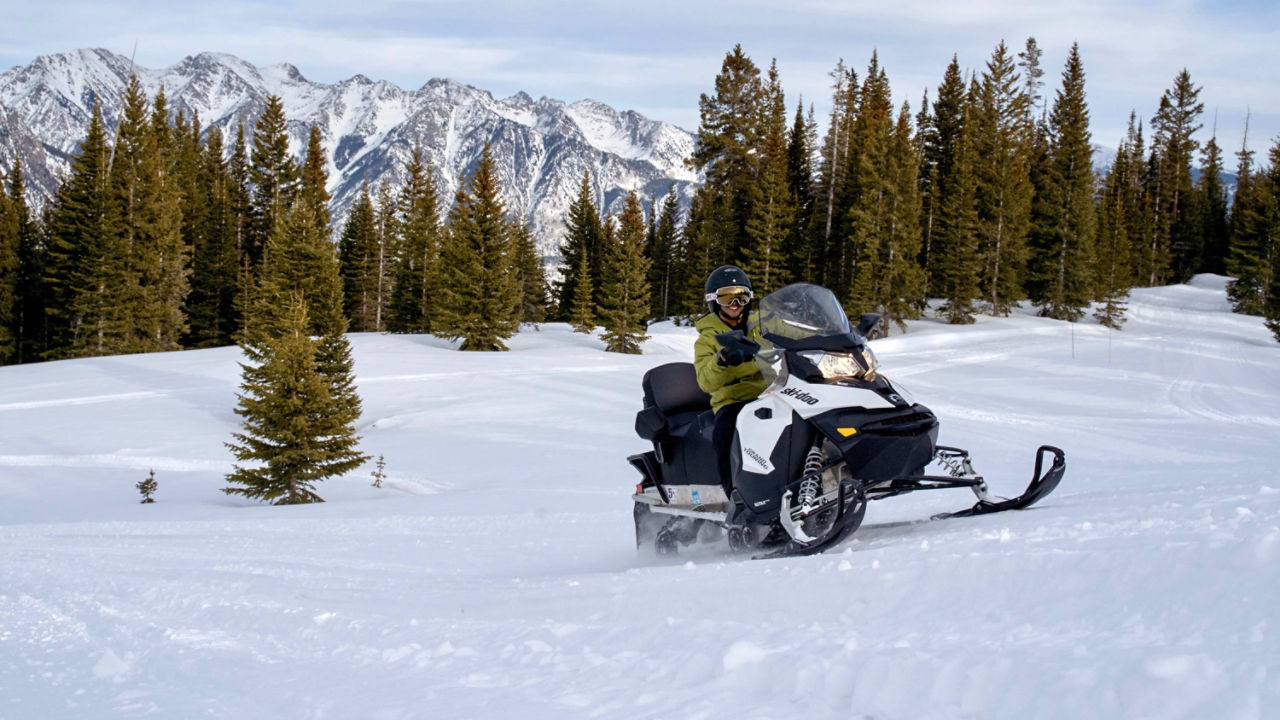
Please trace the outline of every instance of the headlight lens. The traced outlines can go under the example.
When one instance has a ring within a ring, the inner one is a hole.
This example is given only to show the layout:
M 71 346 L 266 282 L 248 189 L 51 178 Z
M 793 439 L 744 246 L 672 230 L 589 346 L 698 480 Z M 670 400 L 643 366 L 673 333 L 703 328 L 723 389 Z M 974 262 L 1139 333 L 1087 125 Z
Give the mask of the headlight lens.
M 870 381 L 876 379 L 876 371 L 879 366 L 876 357 L 869 347 L 864 346 L 856 353 L 832 353 L 820 351 L 807 351 L 800 354 L 816 366 L 826 380 L 845 378 L 860 379 Z

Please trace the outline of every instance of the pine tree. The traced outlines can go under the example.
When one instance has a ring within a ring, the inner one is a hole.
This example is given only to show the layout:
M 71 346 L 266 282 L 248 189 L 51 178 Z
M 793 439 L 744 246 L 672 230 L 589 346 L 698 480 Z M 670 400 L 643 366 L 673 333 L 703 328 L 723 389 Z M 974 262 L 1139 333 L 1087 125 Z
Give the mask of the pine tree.
M 803 114 L 803 101 L 798 101 L 793 123 L 787 137 L 787 179 L 791 194 L 791 203 L 794 209 L 794 219 L 783 249 L 783 254 L 788 264 L 788 277 L 798 281 L 807 281 L 812 278 L 814 258 L 810 236 L 813 225 L 816 199 L 812 158 L 816 144 L 816 126 L 811 105 L 808 117 Z
M 883 301 L 878 288 L 883 277 L 882 256 L 888 252 L 881 244 L 888 240 L 893 186 L 898 179 L 889 165 L 894 127 L 893 109 L 887 77 L 874 52 L 857 103 L 858 110 L 850 123 L 848 170 L 841 206 L 846 208 L 839 237 L 839 265 L 844 268 L 844 284 L 838 287 L 850 312 L 875 311 Z
M 189 326 L 189 332 L 186 344 L 193 347 L 214 347 L 232 344 L 239 322 L 237 308 L 241 291 L 239 274 L 242 260 L 239 244 L 243 221 L 237 210 L 238 192 L 229 162 L 224 159 L 224 147 L 221 131 L 215 127 L 210 129 L 207 142 L 199 159 L 197 183 L 204 207 L 200 223 L 196 225 L 192 261 L 191 291 L 186 304 Z
M 1227 216 L 1227 195 L 1222 180 L 1223 164 L 1221 147 L 1217 144 L 1216 132 L 1204 146 L 1202 173 L 1194 189 L 1194 205 L 1198 234 L 1201 238 L 1202 252 L 1197 264 L 1198 271 L 1219 274 L 1226 274 L 1226 260 L 1229 250 L 1229 230 Z
M 514 270 L 510 228 L 500 196 L 500 188 L 493 167 L 492 153 L 486 143 L 476 170 L 465 187 L 460 190 L 449 218 L 449 240 L 443 253 L 447 282 L 443 290 L 447 315 L 441 335 L 462 341 L 460 348 L 465 351 L 503 351 L 507 349 L 503 341 L 515 334 L 518 327 L 516 274 Z
M 387 330 L 391 314 L 398 253 L 403 233 L 403 225 L 401 220 L 399 199 L 388 182 L 380 185 L 374 214 L 376 247 L 374 264 L 375 288 L 375 310 L 374 327 L 380 332 Z
M 936 185 L 936 217 L 929 254 L 932 290 L 945 301 L 942 311 L 950 324 L 974 323 L 974 304 L 980 295 L 978 283 L 981 271 L 981 260 L 978 250 L 978 221 L 976 198 L 974 124 L 971 120 L 972 103 L 966 102 L 962 109 L 954 150 L 947 173 L 938 173 L 943 180 Z
M 1255 178 L 1253 160 L 1254 152 L 1248 148 L 1248 118 L 1241 148 L 1236 154 L 1238 162 L 1236 191 L 1230 215 L 1230 249 L 1227 261 L 1227 270 L 1233 279 L 1228 283 L 1227 291 L 1235 312 L 1252 315 L 1262 315 L 1265 269 L 1260 259 L 1265 258 L 1264 245 L 1259 231 L 1259 209 L 1258 186 L 1266 182 L 1265 176 Z
M 578 280 L 573 286 L 573 296 L 568 299 L 569 314 L 567 320 L 575 332 L 587 334 L 591 333 L 596 325 L 596 319 L 595 308 L 592 300 L 595 294 L 594 286 L 591 280 L 588 256 L 585 252 L 578 255 L 577 269 Z
M 166 98 L 162 89 L 156 95 L 149 118 L 133 118 L 132 108 L 127 105 L 111 175 L 122 213 L 129 305 L 124 310 L 131 326 L 123 343 L 116 351 L 147 352 L 179 349 L 188 326 L 182 307 L 189 290 L 189 252 L 183 236 L 182 203 L 182 177 L 177 164 L 177 142 L 170 124 Z
M 598 250 L 601 227 L 600 213 L 595 202 L 589 171 L 584 171 L 578 194 L 570 206 L 565 222 L 565 234 L 560 247 L 563 263 L 561 267 L 561 278 L 553 284 L 558 309 L 557 318 L 571 322 L 576 327 L 588 328 L 593 325 L 595 281 L 592 267 L 599 264 L 592 257 L 592 253 Z M 590 287 L 592 293 L 584 293 L 578 289 L 582 284 Z M 578 321 L 587 322 L 581 326 Z
M 289 151 L 288 129 L 282 99 L 273 95 L 267 98 L 263 112 L 255 125 L 249 171 L 249 179 L 252 186 L 251 220 L 245 248 L 250 268 L 256 268 L 262 259 L 263 251 L 278 218 L 286 212 L 297 193 L 299 170 Z
M 842 220 L 839 200 L 844 197 L 845 178 L 847 174 L 850 132 L 849 127 L 856 111 L 857 84 L 856 73 L 846 68 L 841 58 L 829 75 L 832 79 L 832 106 L 830 122 L 821 147 L 809 241 L 810 277 L 816 282 L 831 285 L 839 285 L 831 266 L 832 246 L 840 244 L 836 241 L 840 232 L 839 224 Z
M 699 105 L 700 112 L 699 139 L 691 161 L 693 168 L 705 172 L 706 181 L 698 191 L 706 196 L 714 242 L 724 249 L 723 256 L 733 262 L 741 262 L 749 240 L 748 226 L 760 196 L 758 182 L 767 104 L 765 85 L 761 82 L 759 69 L 745 54 L 739 44 L 726 55 L 715 81 L 715 95 L 701 94 Z
M 100 110 L 96 105 L 80 153 L 72 162 L 71 177 L 59 188 L 49 226 L 49 247 L 44 279 L 48 294 L 46 306 L 48 341 L 45 357 L 51 359 L 109 354 L 120 350 L 127 332 L 126 320 L 116 308 L 129 307 L 120 294 L 134 285 L 125 268 L 125 247 L 122 240 L 120 210 L 109 180 L 108 161 L 109 151 Z
M 1114 162 L 1105 177 L 1098 213 L 1098 235 L 1096 245 L 1098 306 L 1093 315 L 1104 326 L 1118 330 L 1124 322 L 1131 276 L 1129 271 L 1132 242 L 1130 234 L 1131 216 L 1137 209 L 1133 207 L 1134 196 L 1132 189 L 1137 181 L 1142 156 L 1134 157 L 1132 144 L 1135 133 L 1135 118 L 1131 115 L 1128 135 L 1117 151 Z
M 19 256 L 18 252 L 19 240 L 19 230 L 18 211 L 7 194 L 0 193 L 0 364 L 8 364 L 17 353 L 17 300 L 19 291 L 18 280 Z
M 13 314 L 14 362 L 23 363 L 38 358 L 45 349 L 45 298 L 44 272 L 47 248 L 41 227 L 33 220 L 26 199 L 25 179 L 20 158 L 16 157 L 4 186 L 10 210 L 17 225 L 16 266 L 16 293 Z
M 675 313 L 675 305 L 673 291 L 679 284 L 679 256 L 681 249 L 679 245 L 678 215 L 679 209 L 674 184 L 663 201 L 659 212 L 655 206 L 655 211 L 658 216 L 653 231 L 653 238 L 649 253 L 651 264 L 649 281 L 652 293 L 650 304 L 656 319 L 666 319 Z
M 626 197 L 624 209 L 619 217 L 616 235 L 606 247 L 604 262 L 605 269 L 599 314 L 607 351 L 638 355 L 641 351 L 641 343 L 649 338 L 645 335 L 646 321 L 650 313 L 650 290 L 647 277 L 651 261 L 644 256 L 645 218 L 639 201 L 634 191 Z
M 432 332 L 439 319 L 440 280 L 444 275 L 440 262 L 443 239 L 439 213 L 440 199 L 435 177 L 429 162 L 419 146 L 415 146 L 413 153 L 406 167 L 406 181 L 399 198 L 400 220 L 397 225 L 395 257 L 389 315 L 387 326 L 392 332 L 415 333 Z
M 1264 179 L 1260 182 L 1256 198 L 1256 216 L 1255 227 L 1258 234 L 1258 270 L 1256 274 L 1262 291 L 1260 300 L 1266 324 L 1280 342 L 1280 139 L 1277 139 L 1269 152 L 1270 167 Z
M 943 228 L 943 206 L 965 180 L 957 177 L 956 166 L 966 114 L 967 99 L 957 57 L 953 56 L 938 87 L 932 113 L 922 110 L 924 116 L 918 124 L 921 157 L 922 229 L 922 262 L 928 277 L 928 292 L 932 295 L 942 295 L 947 282 L 945 278 L 947 261 L 941 259 L 946 252 L 940 252 L 936 245 Z M 954 233 L 957 228 L 953 226 L 945 232 Z M 952 212 L 958 209 L 952 200 Z
M 242 381 L 236 413 L 244 419 L 243 432 L 233 433 L 234 443 L 226 443 L 240 463 L 226 478 L 228 485 L 222 492 L 283 504 L 322 502 L 314 486 L 328 477 L 339 476 L 353 470 L 369 458 L 356 450 L 358 442 L 353 423 L 360 413 L 358 400 L 354 407 L 333 395 L 333 381 L 325 375 L 322 342 L 311 338 L 310 329 L 314 324 L 307 314 L 308 301 L 299 293 L 289 295 L 277 333 L 269 336 L 264 344 L 254 346 L 250 355 L 260 357 L 259 363 L 242 363 Z M 316 219 L 306 212 L 299 213 L 308 224 Z
M 885 200 L 886 220 L 880 245 L 879 265 L 881 269 L 876 288 L 876 302 L 882 313 L 882 328 L 886 335 L 893 324 L 905 331 L 905 319 L 919 317 L 919 308 L 924 304 L 926 279 L 923 267 L 918 262 L 921 244 L 920 221 L 920 196 L 918 190 L 919 161 L 912 133 L 912 120 L 909 106 L 904 103 L 893 131 L 886 160 L 886 175 L 889 179 Z
M 775 61 L 770 68 L 764 95 L 765 121 L 761 146 L 762 156 L 758 159 L 759 175 L 757 186 L 757 198 L 746 226 L 745 249 L 743 268 L 752 279 L 757 292 L 764 294 L 789 283 L 789 260 L 785 246 L 794 229 L 795 209 L 791 185 L 788 180 L 787 136 L 784 98 Z
M 1083 68 L 1076 43 L 1072 48 L 1062 75 L 1063 85 L 1057 93 L 1049 121 L 1050 153 L 1049 220 L 1045 245 L 1039 248 L 1039 259 L 1043 273 L 1048 279 L 1046 304 L 1042 311 L 1045 316 L 1072 321 L 1079 319 L 1094 296 L 1093 255 L 1095 236 L 1094 184 L 1089 113 L 1085 99 Z
M 1245 187 L 1238 189 L 1236 207 L 1233 213 L 1232 268 L 1235 279 L 1227 288 L 1236 312 L 1266 317 L 1273 324 L 1277 313 L 1277 280 L 1280 276 L 1280 140 L 1269 151 L 1270 168 L 1254 177 L 1249 169 L 1247 154 L 1242 150 L 1242 177 L 1248 178 Z
M 326 166 L 327 161 L 322 143 L 322 137 L 319 127 L 313 125 L 309 131 L 308 144 L 299 176 L 298 199 L 308 205 L 320 231 L 328 237 L 330 230 L 331 215 L 329 209 L 330 196 L 326 188 L 328 177 Z
M 537 324 L 545 321 L 548 304 L 548 287 L 543 268 L 543 264 L 529 225 L 518 221 L 512 221 L 510 230 L 512 241 L 513 262 L 517 285 L 519 289 L 519 301 L 518 322 L 525 324 Z
M 1158 111 L 1152 121 L 1152 151 L 1150 180 L 1156 214 L 1150 261 L 1150 285 L 1162 284 L 1169 281 L 1182 282 L 1196 272 L 1202 255 L 1202 239 L 1194 211 L 1191 159 L 1200 144 L 1192 138 L 1201 125 L 1196 122 L 1204 107 L 1198 100 L 1200 88 L 1194 86 L 1185 68 L 1175 79 L 1173 87 L 1162 96 Z
M 149 476 L 136 484 L 135 486 L 139 491 L 142 496 L 141 504 L 150 504 L 155 502 L 153 495 L 158 490 L 158 484 L 155 478 L 154 469 L 149 471 Z
M 688 217 L 681 236 L 681 270 L 679 275 L 683 280 L 682 284 L 676 286 L 676 299 L 674 305 L 679 313 L 689 318 L 696 318 L 708 312 L 704 296 L 705 280 L 714 268 L 723 263 L 722 256 L 716 251 L 706 196 L 696 192 L 690 206 Z
M 354 332 L 366 332 L 377 331 L 378 309 L 378 276 L 379 244 L 377 240 L 373 204 L 366 184 L 353 204 L 339 242 L 339 262 L 343 288 L 343 306 L 350 330 Z
M 1019 81 L 1013 60 L 1002 41 L 994 51 L 981 78 L 975 111 L 976 189 L 979 247 L 983 262 L 981 289 L 994 315 L 1008 315 L 1013 304 L 1023 298 L 1022 282 L 1027 260 L 1027 238 L 1030 222 L 1032 188 L 1030 178 L 1030 128 L 1027 124 L 1029 99 Z

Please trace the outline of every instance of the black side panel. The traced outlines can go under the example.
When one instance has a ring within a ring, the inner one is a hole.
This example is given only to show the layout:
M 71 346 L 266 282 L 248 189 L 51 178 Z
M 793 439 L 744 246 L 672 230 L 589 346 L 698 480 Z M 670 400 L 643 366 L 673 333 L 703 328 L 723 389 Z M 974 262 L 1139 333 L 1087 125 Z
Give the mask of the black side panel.
M 813 419 L 823 433 L 840 447 L 852 477 L 867 482 L 877 482 L 916 473 L 933 459 L 938 429 L 937 418 L 922 404 L 896 410 L 871 412 L 857 411 L 833 411 Z M 852 428 L 857 431 L 847 437 L 844 433 Z
M 741 447 L 736 433 L 733 443 L 732 468 L 735 478 L 735 486 L 747 506 L 749 519 L 759 522 L 770 522 L 779 512 L 781 495 L 788 484 L 798 478 L 806 456 L 813 444 L 815 432 L 812 426 L 793 412 L 791 425 L 782 434 L 769 459 L 774 468 L 772 473 L 765 475 L 742 470 L 740 461 Z

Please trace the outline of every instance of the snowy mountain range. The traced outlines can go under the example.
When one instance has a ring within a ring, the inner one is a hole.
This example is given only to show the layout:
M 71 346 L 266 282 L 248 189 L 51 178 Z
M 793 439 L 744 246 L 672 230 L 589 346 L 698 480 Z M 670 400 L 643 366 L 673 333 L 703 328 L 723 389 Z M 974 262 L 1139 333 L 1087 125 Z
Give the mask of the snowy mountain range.
M 0 74 L 0 170 L 8 172 L 14 157 L 22 157 L 34 205 L 51 197 L 85 134 L 94 103 L 100 103 L 110 131 L 115 125 L 130 74 L 136 74 L 150 98 L 163 88 L 171 111 L 198 116 L 203 128 L 220 127 L 229 143 L 242 123 L 248 138 L 268 96 L 283 99 L 293 152 L 302 155 L 311 126 L 320 127 L 328 156 L 329 190 L 338 227 L 366 182 L 373 188 L 385 181 L 397 188 L 404 179 L 404 166 L 416 143 L 424 149 L 441 179 L 443 197 L 450 198 L 474 167 L 486 142 L 491 146 L 509 210 L 529 220 L 544 255 L 556 256 L 567 208 L 577 194 L 585 170 L 593 176 L 598 203 L 614 212 L 627 192 L 635 189 L 645 198 L 663 197 L 673 186 L 686 203 L 698 178 L 683 162 L 694 149 L 694 133 L 588 99 L 570 103 L 544 97 L 536 100 L 523 93 L 497 100 L 489 92 L 445 79 L 431 79 L 415 91 L 359 75 L 331 85 L 309 81 L 291 64 L 257 67 L 233 55 L 205 52 L 158 71 L 134 66 L 128 58 L 103 49 L 81 49 L 41 57 Z

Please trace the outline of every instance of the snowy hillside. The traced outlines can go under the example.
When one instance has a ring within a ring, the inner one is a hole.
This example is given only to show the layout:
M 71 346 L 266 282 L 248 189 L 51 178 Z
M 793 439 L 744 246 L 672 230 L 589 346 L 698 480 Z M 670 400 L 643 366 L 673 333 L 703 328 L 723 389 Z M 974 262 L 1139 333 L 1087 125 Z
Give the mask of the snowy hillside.
M 592 174 L 598 204 L 618 213 L 626 193 L 634 189 L 646 198 L 663 198 L 673 187 L 686 205 L 698 177 L 683 164 L 693 150 L 694 134 L 675 126 L 587 99 L 569 104 L 546 96 L 535 101 L 524 92 L 500 100 L 483 90 L 441 78 L 428 79 L 417 91 L 358 75 L 334 84 L 313 83 L 289 63 L 260 68 L 230 54 L 205 52 L 160 70 L 134 66 L 128 58 L 103 49 L 83 49 L 40 57 L 0 74 L 0 171 L 7 171 L 15 155 L 22 158 L 36 205 L 51 196 L 85 136 L 94 104 L 99 102 L 110 131 L 119 117 L 122 93 L 134 73 L 150 98 L 163 89 L 171 112 L 199 118 L 202 128 L 220 127 L 229 149 L 241 123 L 251 143 L 253 127 L 269 95 L 282 98 L 294 154 L 302 156 L 311 127 L 319 127 L 328 162 L 327 171 L 336 227 L 341 228 L 350 207 L 367 184 L 375 191 L 383 181 L 397 188 L 405 182 L 404 168 L 416 145 L 423 149 L 442 183 L 441 196 L 450 199 L 474 169 L 485 143 L 490 144 L 508 210 L 530 222 L 543 255 L 557 255 L 567 209 L 578 193 L 584 172 Z
M 1189 285 L 1136 291 L 1123 332 L 1021 315 L 959 327 L 916 321 L 907 333 L 873 343 L 886 372 L 939 414 L 942 442 L 968 448 L 995 493 L 1015 493 L 1029 480 L 1035 447 L 1049 442 L 1067 451 L 1067 476 L 1055 494 L 1026 512 L 924 523 L 912 521 L 972 504 L 968 492 L 942 492 L 875 502 L 854 539 L 824 556 L 754 562 L 705 545 L 672 561 L 635 553 L 629 494 L 638 478 L 623 458 L 646 447 L 631 431 L 646 368 L 690 357 L 692 330 L 660 325 L 638 358 L 606 354 L 600 341 L 552 324 L 512 339 L 512 353 L 463 355 L 444 342 L 421 336 L 354 335 L 355 362 L 364 403 L 363 449 L 386 458 L 388 488 L 371 488 L 368 469 L 318 487 L 326 504 L 281 509 L 223 496 L 238 373 L 235 349 L 81 360 L 0 369 L 0 718 L 879 718 L 1271 718 L 1280 713 L 1280 481 L 1280 347 L 1257 319 L 1229 314 L 1221 278 L 1202 276 Z M 158 503 L 143 506 L 134 487 L 154 467 Z

